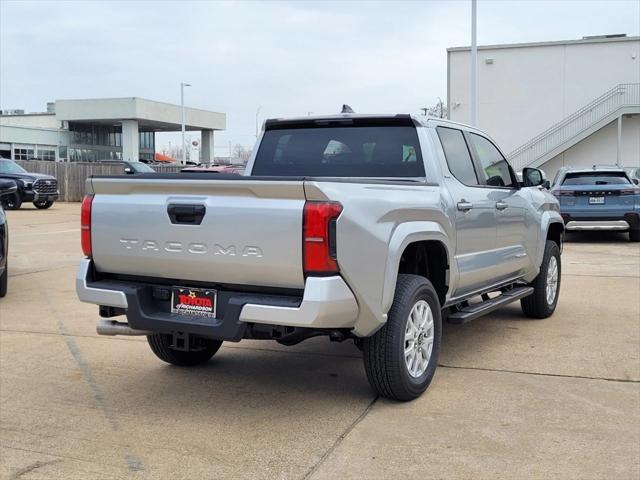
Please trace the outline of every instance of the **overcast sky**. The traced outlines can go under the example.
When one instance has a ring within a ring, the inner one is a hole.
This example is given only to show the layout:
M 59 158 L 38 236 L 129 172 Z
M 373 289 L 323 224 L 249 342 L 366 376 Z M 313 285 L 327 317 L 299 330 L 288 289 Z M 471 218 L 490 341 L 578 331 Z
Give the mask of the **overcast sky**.
M 136 96 L 179 104 L 179 82 L 184 81 L 193 84 L 186 92 L 186 105 L 227 113 L 227 131 L 216 136 L 216 155 L 226 155 L 229 142 L 251 146 L 254 142 L 256 109 L 261 106 L 260 121 L 270 117 L 338 112 L 343 102 L 350 104 L 358 113 L 419 112 L 420 107 L 433 105 L 439 96 L 446 101 L 446 47 L 470 45 L 470 1 L 259 1 L 233 2 L 211 1 L 37 2 L 0 0 L 0 107 L 44 111 L 47 102 L 55 99 Z M 640 1 L 575 1 L 478 1 L 478 44 L 486 44 L 576 39 L 586 35 L 621 33 L 638 36 L 640 28 Z M 170 140 L 177 141 L 177 135 L 159 135 L 157 151 Z

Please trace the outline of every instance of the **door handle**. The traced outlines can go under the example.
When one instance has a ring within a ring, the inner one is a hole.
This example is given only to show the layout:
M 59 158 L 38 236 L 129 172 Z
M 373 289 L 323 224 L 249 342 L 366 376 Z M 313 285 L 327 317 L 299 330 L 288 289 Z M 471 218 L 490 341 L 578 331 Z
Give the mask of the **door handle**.
M 501 201 L 498 201 L 496 204 L 496 209 L 500 210 L 504 210 L 504 209 L 508 208 L 509 204 L 505 202 Z
M 171 223 L 176 224 L 200 225 L 206 212 L 206 207 L 203 205 L 171 204 L 167 208 L 167 212 L 170 218 Z
M 460 211 L 467 211 L 473 208 L 473 204 L 471 202 L 467 202 L 467 201 L 463 199 L 457 203 L 457 209 Z

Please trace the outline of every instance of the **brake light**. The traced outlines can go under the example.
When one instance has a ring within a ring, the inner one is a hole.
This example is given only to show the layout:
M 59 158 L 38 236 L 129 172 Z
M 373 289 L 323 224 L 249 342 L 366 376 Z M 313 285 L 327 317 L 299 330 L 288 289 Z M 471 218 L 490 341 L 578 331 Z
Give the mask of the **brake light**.
M 336 259 L 336 221 L 342 210 L 342 205 L 336 202 L 320 202 L 312 201 L 305 203 L 303 225 L 303 244 L 304 270 L 305 274 L 315 274 L 326 275 L 338 273 L 339 269 Z
M 625 189 L 620 191 L 620 195 L 636 195 L 640 194 L 640 189 Z
M 575 195 L 575 191 L 565 190 L 559 190 L 554 194 L 557 196 L 573 196 Z
M 94 196 L 93 194 L 87 194 L 83 199 L 81 207 L 81 242 L 83 254 L 89 258 L 92 256 L 91 233 L 91 215 L 92 203 Z

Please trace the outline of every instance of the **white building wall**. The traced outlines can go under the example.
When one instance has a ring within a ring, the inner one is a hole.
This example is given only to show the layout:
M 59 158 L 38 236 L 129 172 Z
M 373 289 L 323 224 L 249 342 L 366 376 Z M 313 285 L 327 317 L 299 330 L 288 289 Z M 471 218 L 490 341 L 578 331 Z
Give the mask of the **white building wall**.
M 479 99 L 478 126 L 489 133 L 507 153 L 511 151 L 620 83 L 640 83 L 640 37 L 588 41 L 572 43 L 550 42 L 543 45 L 496 47 L 480 47 L 478 51 L 478 79 Z M 449 50 L 448 55 L 449 112 L 452 120 L 469 123 L 470 119 L 469 93 L 470 50 Z M 486 59 L 493 59 L 493 64 L 484 63 Z
M 30 114 L 26 115 L 16 115 L 0 116 L 0 126 L 11 126 L 37 128 L 54 129 L 60 128 L 60 122 L 54 114 Z
M 589 167 L 593 165 L 615 165 L 617 158 L 617 122 L 614 121 L 564 152 L 539 167 L 544 170 L 548 178 L 552 179 L 559 168 L 563 166 L 584 166 Z M 621 165 L 627 167 L 640 167 L 640 115 L 624 117 L 622 132 L 621 157 Z

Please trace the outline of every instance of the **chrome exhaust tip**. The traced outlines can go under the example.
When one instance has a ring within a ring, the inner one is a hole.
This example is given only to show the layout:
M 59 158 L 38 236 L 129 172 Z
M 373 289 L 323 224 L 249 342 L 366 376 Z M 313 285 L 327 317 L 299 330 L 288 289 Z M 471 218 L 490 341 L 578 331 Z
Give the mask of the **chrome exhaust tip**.
M 141 330 L 136 330 L 131 328 L 128 323 L 119 322 L 111 320 L 101 319 L 97 323 L 96 330 L 99 335 L 115 336 L 115 335 L 138 336 L 152 335 L 152 332 Z

